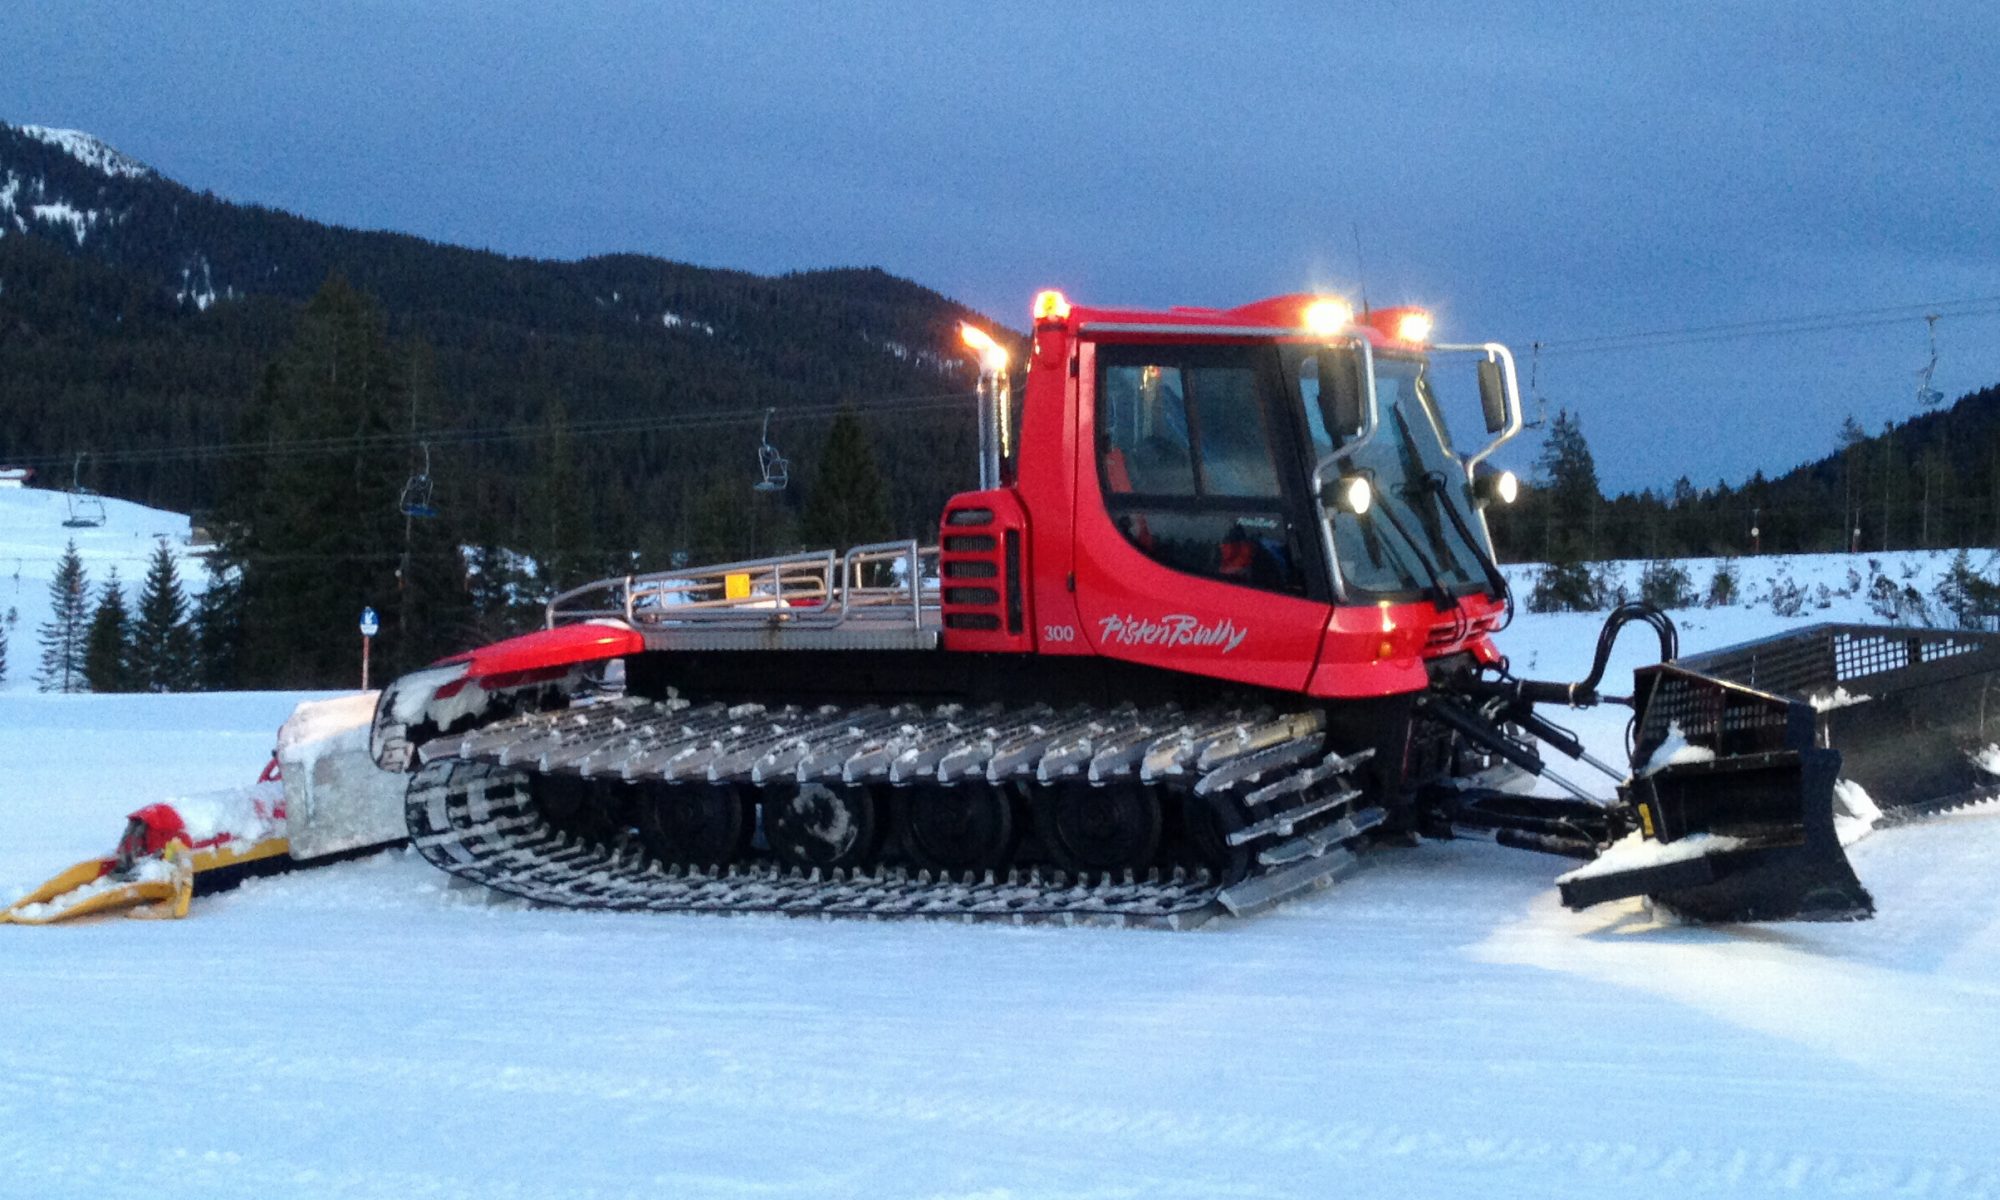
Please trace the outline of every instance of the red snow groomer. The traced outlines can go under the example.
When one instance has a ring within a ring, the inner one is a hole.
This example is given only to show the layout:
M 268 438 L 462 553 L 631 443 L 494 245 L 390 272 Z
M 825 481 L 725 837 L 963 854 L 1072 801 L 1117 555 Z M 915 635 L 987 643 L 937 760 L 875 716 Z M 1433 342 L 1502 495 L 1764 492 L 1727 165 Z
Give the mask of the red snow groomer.
M 1197 923 L 1215 912 L 1251 913 L 1328 882 L 1373 844 L 1468 833 L 1593 861 L 1562 883 L 1571 905 L 1646 893 L 1705 920 L 1850 919 L 1872 911 L 1834 828 L 1840 735 L 1855 765 L 1878 760 L 1946 679 L 1984 688 L 1997 663 L 1992 639 L 1969 634 L 1815 629 L 1724 663 L 1678 662 L 1673 625 L 1657 611 L 1628 604 L 1607 621 L 1591 677 L 1573 684 L 1518 680 L 1493 640 L 1512 610 L 1484 517 L 1517 486 L 1486 460 L 1523 425 L 1513 362 L 1504 346 L 1434 344 L 1428 314 L 1409 307 L 1358 314 L 1331 296 L 1285 296 L 1230 310 L 1083 308 L 1050 291 L 1035 299 L 1024 389 L 1009 387 L 1009 354 L 981 331 L 963 330 L 981 360 L 979 489 L 950 499 L 933 545 L 886 543 L 603 580 L 554 598 L 544 631 L 476 650 L 394 682 L 375 711 L 371 751 L 380 766 L 411 773 L 404 812 L 417 848 L 446 872 L 542 903 L 597 908 Z M 1879 799 L 1915 809 L 1991 794 L 1967 755 L 1985 731 L 1959 723 L 1932 748 L 1951 758 L 1911 795 L 1895 770 L 1861 782 Z M 1631 769 L 1597 762 L 1536 707 L 1612 701 L 1635 708 Z M 1629 698 L 1598 690 L 1617 631 L 1636 620 L 1656 630 L 1662 663 L 1639 671 Z M 1546 769 L 1543 747 L 1590 762 L 1617 790 L 1604 798 Z M 1874 706 L 1816 709 L 1809 700 L 1866 688 Z M 1565 794 L 1541 797 L 1503 788 L 1536 774 Z M 1448 433 L 1446 402 L 1454 425 L 1484 427 L 1468 450 Z

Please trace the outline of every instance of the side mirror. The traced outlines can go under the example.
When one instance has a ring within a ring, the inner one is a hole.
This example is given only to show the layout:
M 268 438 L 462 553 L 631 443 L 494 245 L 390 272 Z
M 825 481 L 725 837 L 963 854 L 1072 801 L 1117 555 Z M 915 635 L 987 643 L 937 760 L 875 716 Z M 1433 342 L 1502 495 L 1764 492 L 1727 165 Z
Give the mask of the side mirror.
M 1332 434 L 1344 440 L 1363 430 L 1366 421 L 1364 385 L 1356 358 L 1350 354 L 1327 354 L 1320 357 L 1320 373 L 1322 392 Z
M 1478 382 L 1482 406 L 1487 432 L 1494 435 L 1500 432 L 1508 425 L 1508 409 L 1505 383 L 1501 363 L 1491 358 L 1481 360 L 1478 364 Z

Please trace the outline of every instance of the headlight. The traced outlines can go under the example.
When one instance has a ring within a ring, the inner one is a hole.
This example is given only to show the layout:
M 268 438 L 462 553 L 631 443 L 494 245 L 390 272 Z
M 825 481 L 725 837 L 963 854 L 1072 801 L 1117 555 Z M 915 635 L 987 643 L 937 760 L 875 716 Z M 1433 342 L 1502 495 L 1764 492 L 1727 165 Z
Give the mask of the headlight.
M 1373 488 L 1368 479 L 1358 475 L 1342 477 L 1337 486 L 1337 500 L 1340 508 L 1357 516 L 1366 515 L 1373 503 Z
M 1503 505 L 1512 505 L 1519 496 L 1520 484 L 1517 475 L 1510 470 L 1494 472 L 1482 470 L 1475 484 L 1475 494 L 1482 506 L 1497 502 Z

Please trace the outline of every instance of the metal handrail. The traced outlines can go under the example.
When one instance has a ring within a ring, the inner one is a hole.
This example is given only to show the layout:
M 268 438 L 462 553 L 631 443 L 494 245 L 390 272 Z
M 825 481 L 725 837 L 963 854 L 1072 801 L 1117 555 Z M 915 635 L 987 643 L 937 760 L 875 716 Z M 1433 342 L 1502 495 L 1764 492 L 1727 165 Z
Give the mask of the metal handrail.
M 564 592 L 548 601 L 546 626 L 597 619 L 618 619 L 635 626 L 692 624 L 713 628 L 761 628 L 780 625 L 831 628 L 855 619 L 873 624 L 905 621 L 919 630 L 939 611 L 940 586 L 934 574 L 938 548 L 921 546 L 913 540 L 858 545 L 842 553 L 827 550 L 601 579 Z M 870 568 L 900 560 L 904 565 L 902 580 L 888 584 L 867 583 Z M 748 576 L 750 595 L 733 598 L 726 596 L 730 576 Z

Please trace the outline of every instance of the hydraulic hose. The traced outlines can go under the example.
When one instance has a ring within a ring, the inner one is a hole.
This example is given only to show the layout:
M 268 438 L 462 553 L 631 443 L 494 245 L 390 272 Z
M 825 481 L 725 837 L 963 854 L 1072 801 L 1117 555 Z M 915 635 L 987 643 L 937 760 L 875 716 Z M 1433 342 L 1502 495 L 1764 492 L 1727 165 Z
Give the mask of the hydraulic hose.
M 1598 690 L 1619 634 L 1626 625 L 1638 620 L 1652 627 L 1659 641 L 1661 662 L 1669 662 L 1678 658 L 1678 632 L 1671 618 L 1658 608 L 1643 602 L 1627 602 L 1613 609 L 1601 628 L 1590 671 L 1584 679 L 1571 683 L 1505 678 L 1493 681 L 1475 681 L 1466 688 L 1478 694 L 1493 695 L 1530 704 L 1561 704 L 1573 707 L 1589 707 L 1605 701 Z

